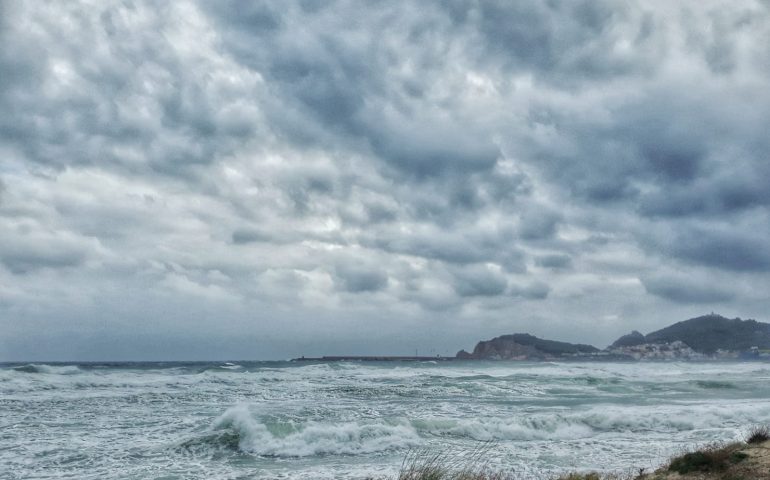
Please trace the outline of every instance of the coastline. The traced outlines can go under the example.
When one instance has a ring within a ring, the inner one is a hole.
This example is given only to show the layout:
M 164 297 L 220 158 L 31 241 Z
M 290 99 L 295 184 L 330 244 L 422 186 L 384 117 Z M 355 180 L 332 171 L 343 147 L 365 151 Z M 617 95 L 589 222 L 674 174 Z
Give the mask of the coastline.
M 656 358 L 643 358 L 639 359 L 626 356 L 574 356 L 552 357 L 510 358 L 477 358 L 410 356 L 386 355 L 370 356 L 340 355 L 335 356 L 307 357 L 303 356 L 289 359 L 290 362 L 341 362 L 346 361 L 369 362 L 428 362 L 433 361 L 450 362 L 488 362 L 511 363 L 545 363 L 552 362 L 579 363 L 583 362 L 592 363 L 659 363 L 663 364 L 682 363 L 702 364 L 709 363 L 770 363 L 770 358 L 714 358 L 710 357 L 693 359 L 683 358 L 676 359 Z
M 770 441 L 767 437 L 767 428 L 762 428 L 765 440 L 759 439 L 723 444 L 706 445 L 673 455 L 669 460 L 652 472 L 646 472 L 643 468 L 636 473 L 622 474 L 573 473 L 556 478 L 559 480 L 748 480 L 770 480 Z
M 325 362 L 348 361 L 415 361 L 419 362 L 430 361 L 455 361 L 460 359 L 453 357 L 445 357 L 437 356 L 433 357 L 427 356 L 391 356 L 387 355 L 379 356 L 347 356 L 343 355 L 343 356 L 301 357 L 291 359 L 292 362 Z
M 745 441 L 704 445 L 674 454 L 665 462 L 650 473 L 646 468 L 630 467 L 623 472 L 599 473 L 595 471 L 572 472 L 548 478 L 548 480 L 770 480 L 770 442 L 768 427 L 755 427 L 749 434 Z M 470 453 L 470 460 L 465 462 L 457 460 L 452 452 L 429 453 L 425 452 L 406 457 L 396 480 L 525 480 L 536 480 L 518 475 L 514 472 L 488 470 L 485 466 L 485 454 L 494 446 L 487 444 Z

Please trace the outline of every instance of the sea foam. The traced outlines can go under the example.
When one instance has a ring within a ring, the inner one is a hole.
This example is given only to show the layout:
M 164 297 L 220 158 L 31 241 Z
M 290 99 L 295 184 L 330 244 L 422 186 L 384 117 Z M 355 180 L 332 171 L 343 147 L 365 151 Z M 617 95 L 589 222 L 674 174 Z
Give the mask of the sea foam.
M 13 370 L 17 372 L 28 373 L 53 374 L 64 375 L 68 375 L 80 373 L 81 369 L 74 365 L 59 365 L 35 364 L 28 364 L 25 365 L 13 367 Z
M 419 445 L 421 440 L 416 430 L 407 423 L 388 424 L 381 422 L 351 422 L 335 423 L 307 422 L 284 435 L 271 432 L 267 425 L 253 416 L 246 405 L 239 405 L 229 409 L 213 422 L 212 431 L 220 433 L 224 431 L 235 435 L 239 450 L 246 453 L 265 456 L 294 457 L 333 454 L 352 455 L 398 449 Z M 228 437 L 217 437 L 229 441 Z

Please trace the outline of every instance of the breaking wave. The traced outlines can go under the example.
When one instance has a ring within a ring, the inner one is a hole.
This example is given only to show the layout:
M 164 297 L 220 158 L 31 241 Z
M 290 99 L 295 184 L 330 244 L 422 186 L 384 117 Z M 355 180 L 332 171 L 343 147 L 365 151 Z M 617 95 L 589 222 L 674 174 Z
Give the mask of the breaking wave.
M 46 374 L 68 375 L 80 373 L 81 371 L 77 366 L 71 365 L 61 365 L 31 364 L 13 367 L 12 370 L 25 373 Z
M 220 449 L 224 448 L 261 456 L 292 457 L 302 457 L 318 455 L 354 455 L 407 448 L 421 444 L 421 440 L 415 429 L 407 424 L 368 423 L 362 422 L 329 423 L 309 422 L 298 428 L 285 428 L 285 432 L 279 432 L 258 420 L 251 414 L 246 406 L 237 406 L 229 409 L 215 420 L 208 435 L 184 442 L 181 446 L 190 449 L 202 444 L 206 444 Z
M 699 387 L 705 389 L 733 389 L 738 388 L 732 383 L 723 381 L 707 380 L 699 380 L 694 383 Z
M 182 442 L 179 446 L 192 452 L 230 451 L 260 456 L 281 457 L 301 457 L 331 455 L 355 455 L 402 449 L 423 445 L 429 438 L 441 437 L 488 441 L 568 440 L 593 437 L 605 432 L 675 432 L 719 427 L 732 422 L 743 424 L 757 415 L 766 416 L 770 413 L 766 407 L 758 409 L 747 405 L 743 408 L 722 409 L 704 405 L 702 409 L 678 409 L 654 412 L 646 409 L 633 411 L 626 409 L 576 412 L 524 415 L 506 419 L 494 418 L 460 419 L 456 418 L 380 419 L 333 423 L 310 421 L 298 425 L 266 423 L 254 416 L 244 404 L 229 409 L 215 420 L 205 434 Z
M 393 478 L 407 449 L 472 451 L 481 442 L 491 442 L 490 465 L 515 469 L 521 478 L 552 478 L 566 469 L 591 469 L 598 465 L 614 470 L 634 465 L 654 465 L 685 446 L 744 438 L 747 427 L 770 422 L 770 363 L 667 364 L 531 364 L 498 362 L 368 363 L 313 364 L 282 362 L 218 362 L 113 363 L 0 363 L 0 425 L 11 443 L 39 445 L 39 455 L 29 456 L 18 450 L 0 450 L 0 464 L 19 478 L 39 477 L 44 472 L 56 472 L 68 478 L 85 478 L 94 470 L 110 478 L 150 478 L 163 472 L 190 479 L 280 478 L 295 480 Z M 94 419 L 99 420 L 99 431 L 94 434 Z M 84 439 L 71 446 L 71 438 Z

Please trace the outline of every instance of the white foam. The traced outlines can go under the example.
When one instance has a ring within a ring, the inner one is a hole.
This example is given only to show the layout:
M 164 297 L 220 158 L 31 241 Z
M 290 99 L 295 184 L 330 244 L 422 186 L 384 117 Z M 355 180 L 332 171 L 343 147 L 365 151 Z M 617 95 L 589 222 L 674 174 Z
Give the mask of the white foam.
M 107 366 L 37 365 L 0 367 L 0 424 L 15 448 L 0 450 L 0 471 L 15 471 L 19 478 L 81 478 L 94 471 L 107 480 L 153 477 L 159 471 L 190 479 L 274 478 L 293 479 L 355 479 L 394 476 L 407 448 L 415 446 L 442 451 L 447 447 L 472 450 L 482 439 L 494 442 L 489 461 L 514 469 L 525 478 L 550 478 L 563 470 L 606 468 L 653 467 L 684 446 L 741 438 L 750 425 L 770 422 L 769 364 L 533 364 L 498 362 L 460 362 L 372 364 L 357 362 L 334 364 L 266 364 L 217 362 L 182 366 Z M 93 429 L 94 418 L 112 421 Z M 254 403 L 229 408 L 242 398 Z
M 446 418 L 436 417 L 413 420 L 412 424 L 422 435 L 465 437 L 481 441 L 504 440 L 522 441 L 531 440 L 577 439 L 591 437 L 605 433 L 640 432 L 675 432 L 723 428 L 727 425 L 739 426 L 752 424 L 758 418 L 770 418 L 770 403 L 744 402 L 726 406 L 704 403 L 699 405 L 679 406 L 629 407 L 609 406 L 595 407 L 579 412 L 558 411 L 550 413 L 520 414 L 505 418 Z
M 21 366 L 15 367 L 12 369 L 17 372 L 28 373 L 59 374 L 57 375 L 69 375 L 76 374 L 81 372 L 80 368 L 74 365 L 58 365 L 36 364 L 29 364 Z
M 381 422 L 360 422 L 330 423 L 307 422 L 297 430 L 282 436 L 271 433 L 267 426 L 256 419 L 245 405 L 239 405 L 229 409 L 217 419 L 212 426 L 212 430 L 232 429 L 239 435 L 239 450 L 258 455 L 296 457 L 330 454 L 346 454 L 353 455 L 405 448 L 421 444 L 421 440 L 415 429 L 407 423 L 399 424 L 389 424 Z

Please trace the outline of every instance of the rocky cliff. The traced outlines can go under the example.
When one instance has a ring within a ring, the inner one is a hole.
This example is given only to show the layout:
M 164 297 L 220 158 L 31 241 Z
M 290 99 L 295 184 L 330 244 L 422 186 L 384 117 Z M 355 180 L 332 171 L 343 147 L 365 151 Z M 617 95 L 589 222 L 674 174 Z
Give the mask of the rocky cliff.
M 466 359 L 540 359 L 557 358 L 566 356 L 587 355 L 599 352 L 597 348 L 590 345 L 568 343 L 543 339 L 527 334 L 504 335 L 487 341 L 479 341 L 471 354 L 463 350 L 457 353 L 457 358 Z

